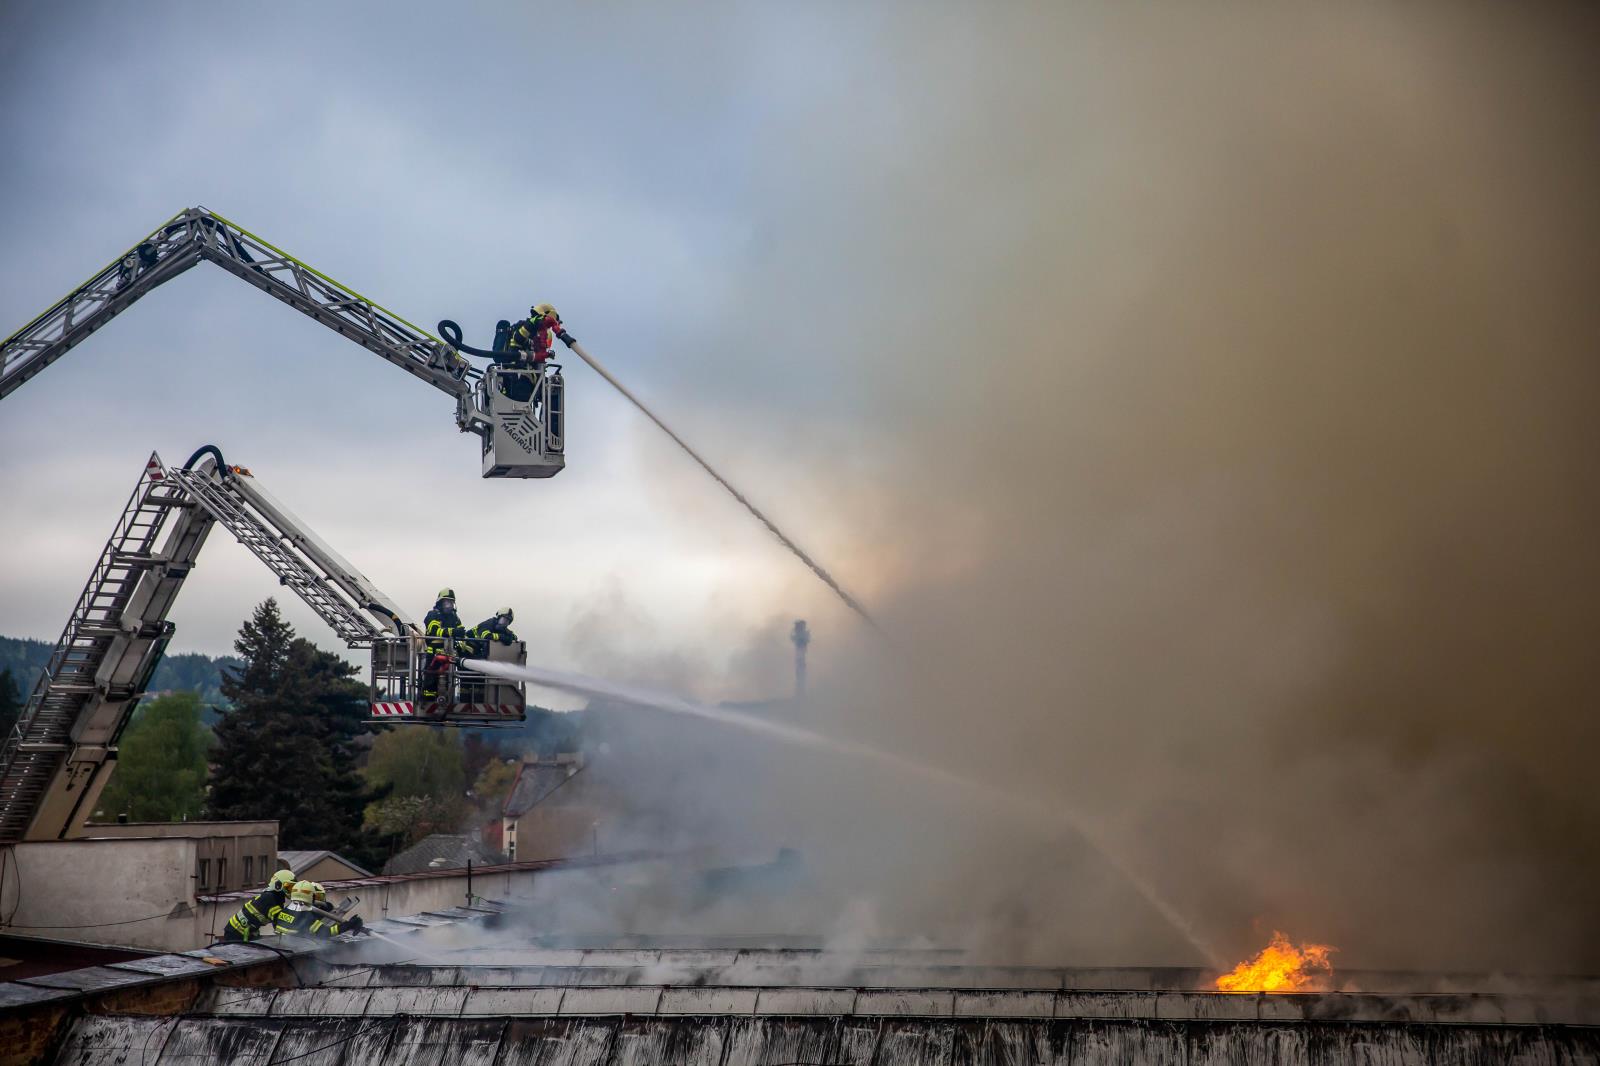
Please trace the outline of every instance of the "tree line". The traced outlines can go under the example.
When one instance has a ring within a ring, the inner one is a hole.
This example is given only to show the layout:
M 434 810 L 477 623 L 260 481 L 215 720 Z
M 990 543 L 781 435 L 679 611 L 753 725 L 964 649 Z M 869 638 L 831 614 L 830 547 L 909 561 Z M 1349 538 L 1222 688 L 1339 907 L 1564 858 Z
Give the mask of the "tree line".
M 271 598 L 256 607 L 233 643 L 238 659 L 223 661 L 212 702 L 203 690 L 175 692 L 142 701 L 120 738 L 117 766 L 95 810 L 95 821 L 277 820 L 280 849 L 332 850 L 375 871 L 392 855 L 433 832 L 461 833 L 498 817 L 523 751 L 574 750 L 580 743 L 571 718 L 532 707 L 523 729 L 495 732 L 382 725 L 369 719 L 367 688 L 354 665 L 298 636 Z M 13 670 L 0 668 L 0 730 L 7 734 L 24 697 Z
M 222 669 L 240 665 L 233 657 L 215 657 L 190 652 L 164 655 L 154 672 L 148 688 L 154 692 L 195 691 L 206 708 L 226 703 L 219 690 Z M 0 673 L 8 673 L 19 699 L 26 699 L 44 670 L 55 647 L 53 643 L 37 639 L 0 636 Z

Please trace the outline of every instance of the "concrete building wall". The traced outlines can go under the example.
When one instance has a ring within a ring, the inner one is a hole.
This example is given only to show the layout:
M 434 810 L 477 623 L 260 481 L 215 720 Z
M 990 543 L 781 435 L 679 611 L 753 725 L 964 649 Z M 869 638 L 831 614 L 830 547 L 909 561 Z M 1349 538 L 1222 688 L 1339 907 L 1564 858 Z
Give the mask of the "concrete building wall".
M 93 824 L 87 827 L 84 840 L 147 838 L 189 838 L 197 841 L 195 861 L 188 872 L 196 879 L 190 894 L 218 893 L 263 885 L 276 866 L 278 824 L 275 820 L 202 822 Z
M 608 809 L 582 802 L 557 804 L 553 803 L 539 804 L 518 819 L 505 819 L 503 835 L 505 852 L 514 861 L 531 861 L 592 855 L 597 852 L 599 829 L 612 812 Z
M 121 947 L 185 951 L 209 943 L 213 931 L 219 932 L 228 915 L 215 922 L 209 908 L 198 905 L 199 895 L 258 888 L 270 874 L 278 852 L 276 821 L 236 822 L 138 823 L 92 826 L 93 837 L 61 841 L 27 842 L 14 845 L 6 862 L 7 875 L 0 883 L 0 913 L 10 916 L 8 931 Z
M 11 873 L 0 887 L 0 912 L 12 918 L 7 931 L 124 947 L 183 950 L 196 946 L 193 872 L 196 868 L 197 840 L 190 838 L 135 838 L 18 843 L 11 850 Z

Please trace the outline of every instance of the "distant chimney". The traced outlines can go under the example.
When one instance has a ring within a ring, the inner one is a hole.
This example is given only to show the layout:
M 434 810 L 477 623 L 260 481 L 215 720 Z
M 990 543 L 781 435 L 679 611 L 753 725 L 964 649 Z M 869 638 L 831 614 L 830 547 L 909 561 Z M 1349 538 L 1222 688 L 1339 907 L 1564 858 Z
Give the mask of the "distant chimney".
M 795 620 L 790 636 L 795 648 L 795 699 L 803 699 L 806 691 L 806 655 L 811 636 L 806 620 Z

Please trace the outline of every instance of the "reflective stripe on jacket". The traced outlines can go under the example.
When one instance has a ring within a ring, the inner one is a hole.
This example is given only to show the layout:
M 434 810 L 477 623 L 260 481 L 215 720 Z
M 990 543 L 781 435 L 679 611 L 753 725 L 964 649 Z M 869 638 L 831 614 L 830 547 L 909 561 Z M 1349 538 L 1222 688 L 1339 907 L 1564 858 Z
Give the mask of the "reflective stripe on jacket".
M 506 644 L 515 643 L 517 638 L 510 628 L 499 621 L 498 615 L 480 623 L 471 633 L 472 637 L 480 641 L 491 641 Z
M 266 888 L 244 903 L 242 908 L 228 919 L 228 924 L 246 940 L 258 935 L 262 925 L 275 925 L 277 916 L 285 902 L 286 896 L 280 889 Z
M 469 634 L 454 611 L 445 612 L 435 609 L 428 612 L 424 620 L 425 624 L 424 628 L 428 649 L 432 651 L 443 651 L 445 638 L 465 639 Z
M 322 938 L 337 936 L 348 930 L 345 925 L 332 916 L 330 912 L 320 910 L 308 904 L 292 901 L 281 909 L 275 924 L 280 934 L 296 934 Z

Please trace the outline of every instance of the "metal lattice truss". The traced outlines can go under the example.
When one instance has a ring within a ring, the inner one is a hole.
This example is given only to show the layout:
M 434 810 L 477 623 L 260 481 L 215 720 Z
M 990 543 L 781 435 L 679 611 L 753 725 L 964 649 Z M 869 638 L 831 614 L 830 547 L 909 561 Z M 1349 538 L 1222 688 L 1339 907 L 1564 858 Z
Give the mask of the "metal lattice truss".
M 278 577 L 280 584 L 290 589 L 319 615 L 338 636 L 353 648 L 366 648 L 398 625 L 398 620 L 388 628 L 374 622 L 369 604 L 377 602 L 382 596 L 357 586 L 343 567 L 306 550 L 307 541 L 298 529 L 287 528 L 260 507 L 252 492 L 241 486 L 241 478 L 249 475 L 211 469 L 208 465 L 194 469 L 166 468 L 166 476 L 258 558 Z
M 185 467 L 168 467 L 153 453 L 75 607 L 55 650 L 10 735 L 0 738 L 0 845 L 24 839 L 65 839 L 75 835 L 91 813 L 114 763 L 116 741 L 140 700 L 174 630 L 166 617 L 213 525 L 223 525 L 353 648 L 412 639 L 418 629 L 404 612 L 267 493 L 241 468 L 224 466 L 214 448 L 213 455 Z
M 214 263 L 457 399 L 457 423 L 463 430 L 483 434 L 487 427 L 473 414 L 472 392 L 479 371 L 442 340 L 365 298 L 239 226 L 199 206 L 182 211 L 0 345 L 0 398 L 4 398 L 152 289 L 205 260 Z
M 38 683 L 10 735 L 0 739 L 0 844 L 21 840 L 71 750 L 80 745 L 94 745 L 100 758 L 116 734 L 93 721 L 96 712 L 110 705 L 113 715 L 125 715 L 159 659 L 172 630 L 164 611 L 204 540 L 209 521 L 193 522 L 182 493 L 167 483 L 156 457 L 152 456 L 102 553 Z M 75 778 L 56 790 L 63 795 L 74 790 Z M 179 516 L 176 533 L 172 529 L 174 515 Z

